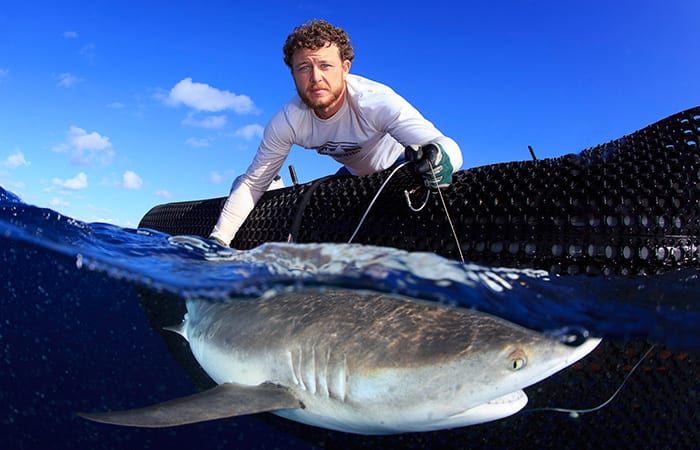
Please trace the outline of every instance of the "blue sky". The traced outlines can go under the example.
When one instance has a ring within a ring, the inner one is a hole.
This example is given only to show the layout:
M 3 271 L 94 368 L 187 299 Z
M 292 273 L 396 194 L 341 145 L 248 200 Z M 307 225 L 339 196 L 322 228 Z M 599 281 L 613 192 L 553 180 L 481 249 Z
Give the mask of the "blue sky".
M 282 60 L 281 46 L 293 27 L 313 18 L 322 18 L 348 30 L 357 54 L 351 72 L 388 84 L 417 107 L 436 126 L 460 144 L 466 159 L 463 168 L 528 158 L 527 145 L 532 145 L 540 158 L 574 152 L 622 136 L 673 113 L 700 104 L 700 4 L 697 0 L 479 1 L 382 2 L 361 0 L 348 2 L 302 0 L 242 2 L 228 1 L 29 1 L 5 3 L 0 10 L 0 184 L 26 201 L 88 222 L 103 221 L 133 228 L 148 209 L 159 203 L 227 195 L 232 178 L 243 172 L 253 157 L 263 126 L 294 93 L 292 79 Z M 302 183 L 335 171 L 339 166 L 330 159 L 296 147 L 285 165 L 293 163 Z M 289 184 L 286 168 L 282 175 Z

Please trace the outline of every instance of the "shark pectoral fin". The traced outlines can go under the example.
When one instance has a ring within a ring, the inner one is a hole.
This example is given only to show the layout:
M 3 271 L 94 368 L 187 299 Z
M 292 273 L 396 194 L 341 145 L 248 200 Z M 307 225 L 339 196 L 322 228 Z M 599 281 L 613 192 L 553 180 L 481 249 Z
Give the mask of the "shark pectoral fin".
M 303 408 L 303 404 L 291 394 L 287 388 L 277 385 L 267 383 L 256 386 L 246 386 L 230 383 L 224 383 L 212 389 L 186 397 L 179 398 L 142 408 L 128 410 L 96 413 L 78 413 L 81 417 L 94 421 L 109 424 L 138 427 L 155 428 L 181 425 L 224 418 L 282 409 Z

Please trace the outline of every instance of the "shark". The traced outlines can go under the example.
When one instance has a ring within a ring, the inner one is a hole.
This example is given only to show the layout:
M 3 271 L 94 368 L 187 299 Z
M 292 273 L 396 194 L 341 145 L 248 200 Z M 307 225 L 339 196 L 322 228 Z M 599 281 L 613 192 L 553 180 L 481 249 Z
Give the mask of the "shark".
M 429 431 L 467 426 L 504 418 L 519 412 L 528 402 L 524 389 L 573 364 L 595 349 L 601 339 L 589 337 L 573 345 L 555 336 L 533 331 L 495 316 L 474 310 L 437 304 L 395 294 L 338 289 L 307 292 L 280 292 L 253 299 L 222 301 L 191 299 L 186 301 L 187 312 L 181 324 L 171 328 L 188 341 L 191 352 L 204 370 L 216 383 L 216 387 L 188 396 L 129 410 L 80 413 L 83 418 L 108 424 L 139 427 L 166 427 L 265 412 L 270 412 L 301 423 L 349 433 L 374 435 Z

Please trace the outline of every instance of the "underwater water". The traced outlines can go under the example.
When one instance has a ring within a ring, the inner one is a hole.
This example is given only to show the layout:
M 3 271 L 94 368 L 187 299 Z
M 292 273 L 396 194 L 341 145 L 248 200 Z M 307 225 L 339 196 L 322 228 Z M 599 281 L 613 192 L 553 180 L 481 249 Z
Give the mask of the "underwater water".
M 0 302 L 0 446 L 7 449 L 62 448 L 201 448 L 560 448 L 574 445 L 592 448 L 610 444 L 622 448 L 644 445 L 694 448 L 700 427 L 700 363 L 700 270 L 687 269 L 641 278 L 609 278 L 582 276 L 553 276 L 541 271 L 490 268 L 448 260 L 432 254 L 357 245 L 321 244 L 267 244 L 247 252 L 225 249 L 199 238 L 76 221 L 55 211 L 25 204 L 13 194 L 0 189 L 0 254 L 2 258 Z M 149 323 L 140 304 L 144 296 L 161 296 L 165 301 L 181 303 L 191 297 L 222 301 L 256 297 L 272 290 L 324 289 L 335 287 L 390 292 L 451 307 L 474 308 L 571 342 L 592 334 L 612 343 L 596 359 L 526 390 L 533 406 L 583 408 L 602 403 L 614 392 L 652 342 L 658 347 L 624 385 L 618 398 L 599 411 L 577 417 L 555 412 L 522 412 L 505 420 L 456 430 L 377 437 L 356 436 L 309 427 L 265 414 L 166 429 L 135 429 L 96 424 L 78 417 L 75 412 L 131 408 L 194 393 L 195 385 L 170 354 L 159 333 Z

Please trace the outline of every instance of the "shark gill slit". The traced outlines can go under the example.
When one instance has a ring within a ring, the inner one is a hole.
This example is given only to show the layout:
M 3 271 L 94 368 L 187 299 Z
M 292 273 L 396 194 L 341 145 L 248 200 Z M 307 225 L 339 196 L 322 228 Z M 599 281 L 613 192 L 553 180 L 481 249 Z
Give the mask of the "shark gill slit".
M 306 392 L 307 388 L 304 380 L 303 365 L 303 351 L 301 347 L 298 350 L 297 366 L 296 367 L 297 373 L 297 377 L 299 381 L 301 389 L 305 390 Z
M 346 382 L 346 375 L 347 357 L 343 353 L 342 359 L 335 355 L 331 356 L 329 351 L 329 358 L 327 366 L 327 372 L 328 388 L 330 397 L 345 403 L 347 395 Z
M 347 358 L 347 354 L 343 354 L 343 362 L 341 378 L 342 382 L 342 401 L 345 402 L 347 398 L 348 394 L 348 385 L 347 381 L 349 374 L 348 375 Z
M 317 390 L 316 375 L 317 366 L 316 363 L 316 358 L 315 345 L 312 345 L 310 358 L 307 358 L 308 363 L 305 372 L 307 376 L 307 385 L 310 393 L 315 394 Z
M 294 360 L 292 351 L 288 350 L 286 353 L 290 371 L 295 385 L 299 385 L 299 381 L 297 376 L 296 376 L 294 364 L 293 360 Z
M 330 347 L 327 347 L 325 354 L 325 360 L 319 361 L 316 373 L 318 390 L 327 398 L 330 397 L 329 384 L 328 378 L 329 374 L 328 366 L 330 361 Z M 319 358 L 323 357 L 320 353 Z

